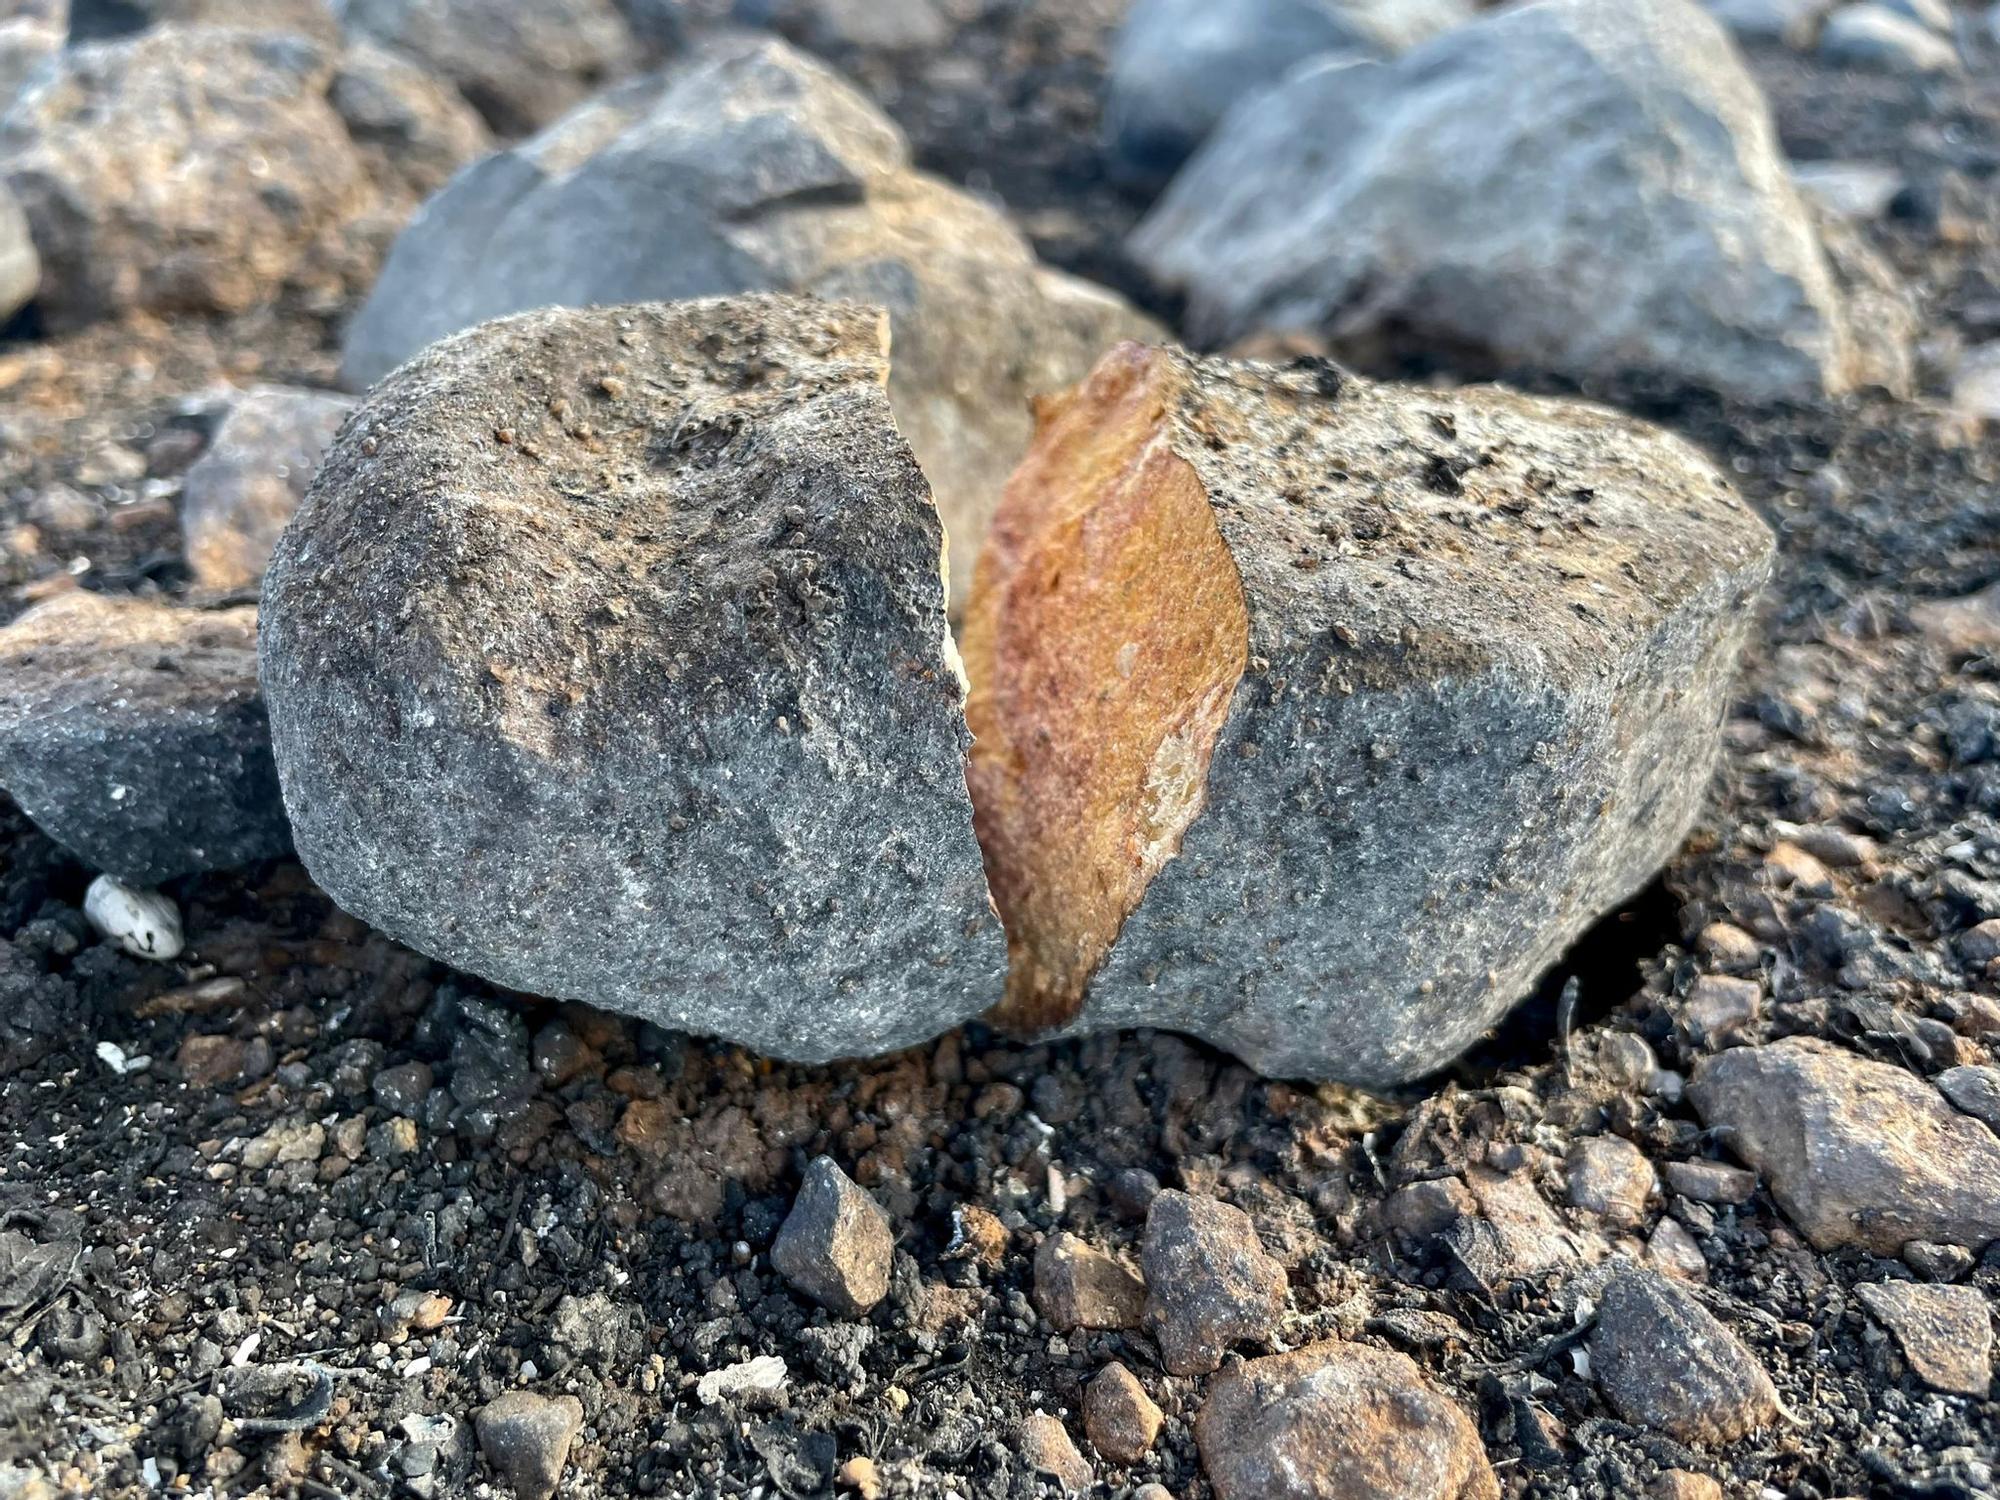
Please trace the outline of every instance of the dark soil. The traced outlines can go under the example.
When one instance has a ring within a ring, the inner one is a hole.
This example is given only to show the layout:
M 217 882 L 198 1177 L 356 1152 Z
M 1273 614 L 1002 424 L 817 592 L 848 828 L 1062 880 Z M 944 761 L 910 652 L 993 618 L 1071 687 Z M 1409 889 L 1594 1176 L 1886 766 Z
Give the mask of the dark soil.
M 1726 919 L 1756 936 L 1771 997 L 1750 1035 L 1819 1034 L 1922 1072 L 1996 1057 L 1993 982 L 1967 972 L 1952 938 L 2000 909 L 2000 654 L 1953 640 L 1922 608 L 2000 582 L 2000 435 L 1958 429 L 1939 401 L 1948 347 L 2000 336 L 2000 62 L 1971 83 L 1862 78 L 1776 52 L 1756 58 L 1794 155 L 1891 162 L 1910 184 L 1870 237 L 1918 287 L 1933 345 L 1929 389 L 1909 403 L 1874 394 L 1799 409 L 1747 410 L 1640 389 L 1595 390 L 1680 429 L 1714 452 L 1779 530 L 1783 550 L 1706 819 L 1659 884 L 1601 927 L 1532 1005 L 1450 1075 L 1388 1100 L 1264 1080 L 1192 1042 L 1144 1033 L 1027 1047 L 974 1027 L 899 1058 L 799 1069 L 592 1012 L 502 994 L 392 945 L 333 908 L 294 864 L 176 882 L 191 948 L 176 964 L 148 964 L 95 944 L 78 908 L 87 876 L 7 805 L 0 815 L 0 1120 L 0 1406 L 0 1493 L 455 1494 L 483 1483 L 469 1414 L 515 1385 L 578 1395 L 587 1414 L 565 1494 L 826 1495 L 848 1457 L 876 1458 L 890 1495 L 1014 1497 L 1058 1491 L 1022 1466 L 1015 1429 L 1032 1410 L 1062 1413 L 1081 1442 L 1080 1384 L 1113 1357 L 1136 1370 L 1169 1417 L 1155 1455 L 1134 1472 L 1098 1464 L 1102 1495 L 1159 1480 L 1180 1500 L 1208 1497 L 1190 1431 L 1201 1383 L 1165 1376 L 1142 1334 L 1054 1334 L 1027 1299 L 1035 1240 L 1057 1225 L 1129 1251 L 1139 1228 L 1109 1188 L 1125 1168 L 1237 1202 L 1292 1275 L 1291 1345 L 1334 1331 L 1401 1347 L 1471 1410 L 1510 1495 L 1630 1496 L 1674 1466 L 1717 1475 L 1734 1494 L 1975 1496 L 1994 1493 L 2000 1402 L 1937 1396 L 1912 1378 L 1851 1289 L 1908 1267 L 1804 1246 L 1762 1191 L 1741 1210 L 1658 1199 L 1636 1237 L 1557 1207 L 1586 1244 L 1632 1248 L 1668 1216 L 1699 1244 L 1715 1308 L 1765 1363 L 1789 1415 L 1779 1428 L 1724 1452 L 1695 1452 L 1615 1418 L 1572 1357 L 1578 1307 L 1560 1272 L 1488 1285 L 1440 1244 L 1391 1235 L 1378 1208 L 1394 1186 L 1480 1161 L 1530 1172 L 1560 1206 L 1567 1143 L 1609 1130 L 1664 1162 L 1719 1154 L 1675 1091 L 1622 1088 L 1594 1064 L 1606 1033 L 1635 1032 L 1678 1074 L 1699 1054 L 1679 1016 L 1702 927 Z M 316 304 L 231 321 L 130 324 L 44 342 L 26 319 L 0 349 L 0 583 L 8 616 L 56 587 L 183 592 L 175 500 L 222 381 L 331 382 L 341 308 Z M 913 65 L 851 58 L 937 170 L 1007 200 L 1051 260 L 1149 296 L 1118 247 L 1140 209 L 1104 183 L 1093 147 L 1107 0 L 989 0 L 947 54 Z M 773 1275 L 767 1252 L 807 1160 L 825 1151 L 878 1195 L 900 1235 L 891 1295 L 861 1323 L 829 1318 Z M 1863 839 L 1827 896 L 1784 887 L 1765 855 L 1808 829 Z M 768 1352 L 792 1371 L 778 1405 L 698 1404 L 699 1375 Z M 996 1267 L 955 1248 L 954 1211 L 970 1204 L 996 1213 L 1011 1237 Z M 1960 1277 L 2000 1297 L 2000 1248 Z M 422 1293 L 449 1299 L 441 1324 L 411 1328 Z

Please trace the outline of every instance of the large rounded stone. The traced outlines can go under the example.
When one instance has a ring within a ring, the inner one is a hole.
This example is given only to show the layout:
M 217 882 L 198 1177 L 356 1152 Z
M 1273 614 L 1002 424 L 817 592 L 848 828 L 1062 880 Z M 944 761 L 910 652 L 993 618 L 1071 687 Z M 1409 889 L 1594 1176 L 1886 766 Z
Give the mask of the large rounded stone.
M 1772 554 L 1770 533 L 1699 453 L 1664 433 L 1594 407 L 1477 388 L 1446 394 L 1367 383 L 1322 364 L 1284 370 L 1123 346 L 1074 392 L 1043 402 L 1037 442 L 1002 499 L 966 616 L 974 804 L 1013 959 L 1003 1019 L 1034 1031 L 1150 1025 L 1194 1032 L 1269 1072 L 1390 1085 L 1445 1064 L 1523 996 L 1589 924 L 1642 886 L 1685 836 L 1708 782 L 1738 651 Z
M 886 401 L 886 332 L 878 311 L 805 299 L 747 299 L 521 315 L 446 339 L 380 385 L 331 449 L 266 574 L 262 661 L 279 769 L 302 856 L 316 879 L 352 912 L 420 950 L 514 988 L 593 1002 L 806 1061 L 888 1050 L 935 1035 L 992 1001 L 1003 949 L 980 869 L 964 779 L 963 685 L 947 632 L 939 521 Z

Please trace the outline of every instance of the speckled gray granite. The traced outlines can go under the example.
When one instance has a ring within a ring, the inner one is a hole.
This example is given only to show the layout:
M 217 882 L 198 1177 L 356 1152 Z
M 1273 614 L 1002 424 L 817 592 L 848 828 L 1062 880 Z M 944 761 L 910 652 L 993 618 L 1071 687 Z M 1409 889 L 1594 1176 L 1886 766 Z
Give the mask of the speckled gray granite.
M 1206 769 L 1205 803 L 1126 919 L 1065 1032 L 1148 1025 L 1198 1034 L 1271 1074 L 1392 1085 L 1444 1065 L 1499 1019 L 1591 923 L 1645 884 L 1695 820 L 1715 762 L 1733 671 L 1773 554 L 1771 533 L 1699 452 L 1679 439 L 1602 408 L 1477 387 L 1446 393 L 1365 382 L 1321 364 L 1283 369 L 1125 347 L 1099 367 L 1151 361 L 1165 411 L 1162 442 L 1197 475 L 1242 585 L 1248 654 Z M 979 725 L 986 670 L 967 636 Z M 1034 737 L 1018 737 L 1020 754 L 1044 754 Z
M 1165 287 L 1186 293 L 1188 329 L 1200 341 L 1223 344 L 1261 330 L 1323 330 L 1344 350 L 1384 341 L 1455 352 L 1459 363 L 1546 369 L 1581 377 L 1640 373 L 1755 400 L 1809 398 L 1871 382 L 1907 386 L 1914 318 L 1883 266 L 1864 253 L 1835 268 L 1789 175 L 1766 102 L 1718 23 L 1689 0 L 1540 0 L 1492 12 L 1387 62 L 1306 66 L 1230 113 L 1134 234 L 1133 253 Z M 1858 286 L 1854 307 L 1838 283 L 1837 268 Z
M 300 852 L 313 877 L 348 910 L 419 950 L 513 988 L 603 1005 L 801 1061 L 884 1051 L 930 1038 L 993 1002 L 1005 958 L 973 835 L 964 775 L 963 685 L 947 632 L 940 526 L 922 475 L 889 415 L 885 328 L 879 311 L 797 298 L 751 298 L 519 315 L 445 339 L 380 384 L 331 449 L 265 576 L 261 650 L 276 756 Z
M 205 612 L 77 590 L 37 606 L 0 631 L 0 786 L 53 838 L 91 867 L 140 886 L 196 871 L 229 868 L 285 853 L 291 848 L 258 688 L 254 609 Z

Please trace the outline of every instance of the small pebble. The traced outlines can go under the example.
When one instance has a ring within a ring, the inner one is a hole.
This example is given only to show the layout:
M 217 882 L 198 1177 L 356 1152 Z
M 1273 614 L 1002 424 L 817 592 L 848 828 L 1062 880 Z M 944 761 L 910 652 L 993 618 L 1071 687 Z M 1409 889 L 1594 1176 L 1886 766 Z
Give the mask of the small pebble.
M 183 952 L 184 940 L 180 911 L 172 899 L 157 891 L 132 887 L 107 874 L 97 876 L 86 890 L 83 911 L 93 928 L 128 954 L 161 962 L 172 960 Z

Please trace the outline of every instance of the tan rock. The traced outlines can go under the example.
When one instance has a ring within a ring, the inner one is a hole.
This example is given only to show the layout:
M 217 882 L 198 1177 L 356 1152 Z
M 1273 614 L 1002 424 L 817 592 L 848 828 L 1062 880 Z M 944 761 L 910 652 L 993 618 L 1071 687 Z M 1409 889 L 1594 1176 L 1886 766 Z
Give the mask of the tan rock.
M 1602 1216 L 1615 1227 L 1629 1227 L 1640 1222 L 1655 1185 L 1655 1174 L 1648 1157 L 1629 1141 L 1617 1136 L 1596 1136 L 1577 1144 L 1570 1152 L 1566 1164 L 1568 1190 L 1571 1204 Z
M 1163 1413 L 1129 1369 L 1115 1361 L 1104 1368 L 1086 1387 L 1084 1399 L 1084 1420 L 1086 1433 L 1094 1447 L 1109 1460 L 1128 1467 L 1138 1463 L 1152 1450 L 1163 1421 Z
M 1146 1284 L 1124 1261 L 1092 1246 L 1070 1233 L 1060 1230 L 1043 1240 L 1034 1260 L 1034 1299 L 1039 1310 L 1062 1333 L 1078 1329 L 1127 1329 L 1139 1327 L 1146 1299 Z
M 1893 1335 L 1913 1373 L 1926 1384 L 1941 1391 L 1984 1398 L 1992 1382 L 1993 1317 L 1985 1295 L 1975 1287 L 1959 1285 L 1924 1285 L 1892 1282 L 1860 1285 L 1855 1293 L 1871 1315 Z
M 1760 1172 L 1785 1215 L 1822 1251 L 1855 1244 L 1879 1255 L 1895 1256 L 1909 1240 L 1927 1240 L 1979 1250 L 2000 1236 L 2000 1140 L 1986 1126 L 1952 1108 L 1933 1086 L 1902 1068 L 1868 1060 L 1817 1038 L 1792 1037 L 1763 1047 L 1731 1049 L 1697 1064 L 1688 1093 L 1703 1120 L 1731 1152 Z
M 517 1500 L 550 1500 L 560 1485 L 570 1449 L 583 1424 L 583 1404 L 573 1395 L 550 1397 L 523 1389 L 503 1393 L 474 1414 L 474 1423 L 481 1450 L 489 1467 L 512 1488 Z
M 1019 1435 L 1021 1457 L 1034 1471 L 1053 1476 L 1065 1493 L 1077 1494 L 1088 1490 L 1096 1482 L 1094 1469 L 1078 1450 L 1062 1422 L 1052 1415 L 1036 1411 L 1021 1423 Z
M 1724 1500 L 1724 1490 L 1713 1478 L 1689 1470 L 1669 1469 L 1660 1473 L 1648 1489 L 1649 1500 Z
M 1685 1000 L 1682 1015 L 1690 1034 L 1699 1040 L 1711 1044 L 1719 1042 L 1756 1019 L 1761 1007 L 1761 986 L 1753 980 L 1704 974 L 1696 980 Z
M 1213 1380 L 1195 1428 L 1204 1468 L 1220 1500 L 1493 1500 L 1500 1492 L 1474 1424 L 1457 1404 L 1438 1392 L 1407 1356 L 1363 1345 L 1329 1342 L 1243 1363 Z

